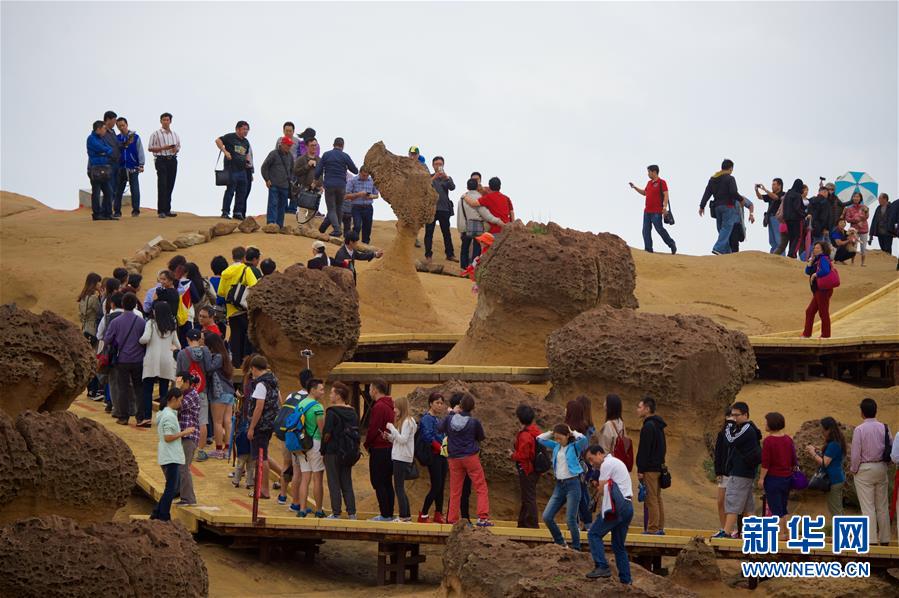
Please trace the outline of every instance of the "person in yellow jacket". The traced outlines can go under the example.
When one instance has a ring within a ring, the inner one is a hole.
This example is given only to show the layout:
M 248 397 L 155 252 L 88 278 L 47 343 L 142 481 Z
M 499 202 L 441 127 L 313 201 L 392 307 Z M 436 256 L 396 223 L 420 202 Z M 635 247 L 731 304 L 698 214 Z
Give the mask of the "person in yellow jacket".
M 245 356 L 251 355 L 254 351 L 249 341 L 248 334 L 248 315 L 245 309 L 227 301 L 228 295 L 232 287 L 240 283 L 249 289 L 256 284 L 258 279 L 250 266 L 243 262 L 247 251 L 242 247 L 236 247 L 232 252 L 233 263 L 222 272 L 217 294 L 226 300 L 226 313 L 229 323 L 230 335 L 229 339 L 233 365 L 240 368 Z

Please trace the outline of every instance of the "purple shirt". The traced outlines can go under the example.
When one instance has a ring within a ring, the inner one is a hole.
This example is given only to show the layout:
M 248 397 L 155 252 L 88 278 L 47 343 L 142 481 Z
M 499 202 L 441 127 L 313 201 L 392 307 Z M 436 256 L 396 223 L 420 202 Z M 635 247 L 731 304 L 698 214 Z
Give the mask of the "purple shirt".
M 125 312 L 110 322 L 104 333 L 104 342 L 115 346 L 119 349 L 118 363 L 142 363 L 144 358 L 145 346 L 139 342 L 144 330 L 144 319 L 131 312 Z
M 851 451 L 851 464 L 850 471 L 854 474 L 858 472 L 861 464 L 867 462 L 881 462 L 885 445 L 886 431 L 886 425 L 880 422 L 875 418 L 866 418 L 853 432 Z
M 200 399 L 199 395 L 195 389 L 189 389 L 183 396 L 181 408 L 178 411 L 178 417 L 180 425 L 182 431 L 192 426 L 195 430 L 190 435 L 183 437 L 198 442 L 199 436 L 199 421 Z

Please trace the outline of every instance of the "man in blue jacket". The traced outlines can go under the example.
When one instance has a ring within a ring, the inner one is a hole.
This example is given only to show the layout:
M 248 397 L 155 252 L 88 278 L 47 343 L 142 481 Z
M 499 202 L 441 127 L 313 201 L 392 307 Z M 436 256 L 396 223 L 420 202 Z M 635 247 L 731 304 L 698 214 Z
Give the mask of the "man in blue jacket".
M 334 140 L 333 148 L 322 155 L 315 169 L 314 178 L 319 179 L 323 177 L 323 183 L 327 212 L 326 218 L 322 222 L 319 229 L 321 233 L 326 232 L 330 225 L 333 229 L 329 236 L 342 237 L 341 220 L 343 203 L 347 184 L 347 171 L 358 174 L 358 170 L 350 156 L 343 151 L 344 145 L 344 138 L 338 137 Z
M 92 217 L 94 221 L 112 219 L 112 188 L 110 167 L 110 160 L 113 150 L 104 139 L 106 132 L 106 127 L 103 121 L 98 120 L 93 123 L 92 132 L 85 141 L 88 155 L 88 175 L 91 182 L 91 197 Z M 103 196 L 102 205 L 100 199 L 101 192 Z
M 121 203 L 126 183 L 129 187 L 131 194 L 132 217 L 140 215 L 140 189 L 138 175 L 144 171 L 145 155 L 141 139 L 137 133 L 129 130 L 127 118 L 119 117 L 116 121 L 116 126 L 119 131 L 117 139 L 121 149 L 120 170 L 114 194 L 114 212 L 118 214 L 121 210 Z

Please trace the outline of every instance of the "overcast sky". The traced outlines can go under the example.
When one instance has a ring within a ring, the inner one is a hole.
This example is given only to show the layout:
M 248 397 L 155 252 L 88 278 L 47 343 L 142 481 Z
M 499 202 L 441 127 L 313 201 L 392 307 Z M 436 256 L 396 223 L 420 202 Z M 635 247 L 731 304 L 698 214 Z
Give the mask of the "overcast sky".
M 338 134 L 358 164 L 371 144 L 381 139 L 397 154 L 417 144 L 428 159 L 440 153 L 460 189 L 472 170 L 499 177 L 522 219 L 553 220 L 567 227 L 617 233 L 639 248 L 643 201 L 626 183 L 645 184 L 645 165 L 657 162 L 670 187 L 676 225 L 671 231 L 682 253 L 708 253 L 713 243 L 714 222 L 695 213 L 706 182 L 724 157 L 733 159 L 741 193 L 752 194 L 752 183 L 801 178 L 813 184 L 854 169 L 868 171 L 894 199 L 897 194 L 897 3 L 606 3 L 590 4 L 334 3 L 2 3 L 2 189 L 33 196 L 56 208 L 75 208 L 78 188 L 87 187 L 85 141 L 93 121 L 109 108 L 124 116 L 146 141 L 163 111 L 172 112 L 182 145 L 173 209 L 212 215 L 220 212 L 222 189 L 214 187 L 215 137 L 233 130 L 236 120 L 247 119 L 258 165 L 287 120 L 315 128 L 326 149 Z M 145 205 L 156 208 L 156 175 L 150 163 L 141 180 Z M 248 202 L 252 213 L 265 213 L 266 192 L 258 177 Z M 743 247 L 767 249 L 767 232 L 758 220 Z M 394 218 L 388 205 L 376 206 L 376 219 Z

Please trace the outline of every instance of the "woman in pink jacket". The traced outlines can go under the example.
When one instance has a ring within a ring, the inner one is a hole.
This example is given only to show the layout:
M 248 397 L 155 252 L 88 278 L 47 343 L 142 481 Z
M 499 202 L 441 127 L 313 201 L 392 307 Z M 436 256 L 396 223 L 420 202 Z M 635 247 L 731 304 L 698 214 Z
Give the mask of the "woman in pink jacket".
M 852 204 L 844 209 L 843 216 L 850 226 L 855 229 L 858 235 L 859 252 L 861 256 L 861 266 L 865 265 L 866 250 L 869 237 L 869 228 L 868 224 L 869 210 L 867 206 L 862 203 L 862 194 L 856 191 L 852 196 L 851 200 Z

